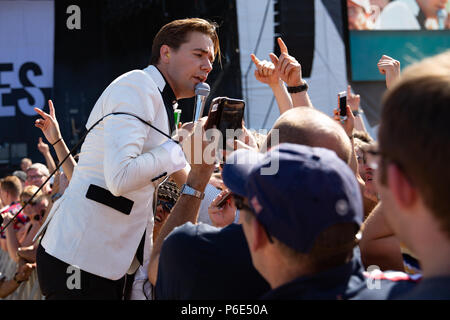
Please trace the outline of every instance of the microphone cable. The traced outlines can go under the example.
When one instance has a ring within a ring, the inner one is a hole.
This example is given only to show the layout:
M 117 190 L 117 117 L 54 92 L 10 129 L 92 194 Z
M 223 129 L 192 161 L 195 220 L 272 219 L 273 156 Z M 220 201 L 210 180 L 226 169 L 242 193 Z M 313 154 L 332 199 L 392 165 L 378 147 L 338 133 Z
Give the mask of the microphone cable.
M 129 115 L 134 117 L 163 135 L 178 144 L 180 143 L 175 140 L 170 136 L 143 119 L 136 115 L 130 113 L 122 112 L 113 112 L 115 113 L 110 113 L 104 116 L 91 126 L 72 149 L 62 161 L 57 165 L 55 169 L 48 177 L 45 181 L 24 205 L 3 228 L 2 223 L 3 225 L 3 219 L 0 215 L 0 229 L 0 233 L 3 233 L 8 227 L 24 209 L 34 199 L 37 194 L 54 175 L 59 169 L 66 160 L 74 153 L 84 140 L 88 133 L 98 124 L 106 117 L 112 115 Z M 160 178 L 164 175 L 153 178 L 152 182 Z

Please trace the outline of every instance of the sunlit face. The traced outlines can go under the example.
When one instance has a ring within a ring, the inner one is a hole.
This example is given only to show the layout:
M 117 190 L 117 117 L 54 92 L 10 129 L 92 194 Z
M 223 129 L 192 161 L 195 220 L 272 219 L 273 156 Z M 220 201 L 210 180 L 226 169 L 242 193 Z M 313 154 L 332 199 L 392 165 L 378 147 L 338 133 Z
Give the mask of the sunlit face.
M 38 169 L 29 169 L 27 172 L 27 179 L 28 185 L 34 185 L 38 187 L 40 187 L 45 181 L 47 177 L 46 176 L 41 174 Z
M 47 210 L 49 203 L 47 199 L 48 198 L 43 198 L 43 199 L 32 206 L 32 215 L 34 216 L 38 216 L 38 215 L 42 218 L 45 213 L 46 209 Z
M 30 218 L 32 217 L 33 213 L 33 205 L 34 204 L 30 203 L 25 207 L 23 206 L 29 201 L 30 197 L 24 196 L 22 197 L 21 198 L 21 203 L 22 207 L 24 207 L 23 211 L 26 216 Z
M 195 93 L 195 85 L 201 82 L 205 82 L 211 70 L 214 59 L 214 45 L 212 40 L 208 35 L 198 32 L 191 32 L 188 36 L 188 41 L 180 46 L 177 50 L 170 49 L 169 57 L 167 67 L 168 75 L 167 73 L 168 80 L 177 98 L 176 99 L 193 97 Z

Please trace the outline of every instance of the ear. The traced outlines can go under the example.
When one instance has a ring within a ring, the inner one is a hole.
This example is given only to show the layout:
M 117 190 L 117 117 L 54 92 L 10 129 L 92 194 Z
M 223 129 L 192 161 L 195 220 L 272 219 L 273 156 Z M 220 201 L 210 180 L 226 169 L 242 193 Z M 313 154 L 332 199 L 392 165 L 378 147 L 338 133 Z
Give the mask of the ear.
M 253 218 L 252 221 L 252 227 L 251 225 L 252 231 L 252 237 L 253 237 L 252 241 L 251 248 L 252 251 L 256 251 L 263 248 L 267 245 L 269 241 L 262 225 L 258 222 L 256 218 Z
M 170 59 L 170 55 L 171 51 L 170 47 L 167 45 L 162 45 L 160 49 L 160 62 L 165 64 L 169 63 Z
M 400 208 L 405 209 L 409 208 L 414 205 L 416 201 L 418 196 L 417 191 L 404 174 L 394 163 L 389 163 L 387 170 L 387 180 L 389 188 L 392 193 L 397 204 Z

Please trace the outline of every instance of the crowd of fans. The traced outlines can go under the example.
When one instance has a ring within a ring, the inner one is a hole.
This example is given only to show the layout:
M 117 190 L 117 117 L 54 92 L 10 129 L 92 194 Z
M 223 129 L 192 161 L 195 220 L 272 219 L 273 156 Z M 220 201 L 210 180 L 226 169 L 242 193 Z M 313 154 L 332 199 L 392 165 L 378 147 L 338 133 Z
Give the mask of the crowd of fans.
M 445 169 L 450 157 L 450 131 L 446 122 L 450 115 L 450 51 L 408 67 L 402 74 L 397 60 L 387 56 L 381 57 L 377 67 L 386 77 L 387 91 L 384 97 L 378 138 L 370 136 L 364 126 L 359 96 L 347 88 L 347 118 L 340 118 L 337 108 L 331 116 L 316 110 L 306 90 L 289 93 L 286 88 L 304 85 L 300 63 L 290 55 L 284 42 L 279 37 L 280 57 L 270 53 L 270 61 L 261 60 L 252 54 L 256 79 L 270 86 L 278 104 L 280 116 L 267 136 L 245 129 L 243 134 L 233 145 L 234 152 L 226 154 L 227 161 L 223 165 L 191 162 L 187 183 L 206 194 L 203 199 L 180 195 L 180 185 L 168 178 L 157 188 L 154 206 L 153 247 L 150 258 L 137 272 L 126 297 L 130 299 L 429 299 L 450 299 L 450 203 L 446 194 L 450 171 Z M 68 187 L 76 162 L 71 155 L 58 171 L 48 145 L 40 138 L 37 147 L 46 160 L 46 165 L 23 158 L 20 170 L 0 179 L 1 213 L 4 227 L 23 208 L 1 236 L 0 247 L 17 265 L 17 271 L 12 280 L 0 275 L 0 298 L 9 295 L 26 281 L 35 267 L 37 242 L 33 240 L 49 212 Z M 60 133 L 53 104 L 49 101 L 49 113 L 36 109 L 41 117 L 35 123 L 55 149 L 59 162 L 70 153 Z M 205 118 L 194 124 L 188 123 L 182 127 L 193 134 L 204 131 Z M 263 174 L 264 169 L 277 162 L 276 174 Z M 53 179 L 47 178 L 56 169 Z M 188 161 L 190 152 L 185 148 Z

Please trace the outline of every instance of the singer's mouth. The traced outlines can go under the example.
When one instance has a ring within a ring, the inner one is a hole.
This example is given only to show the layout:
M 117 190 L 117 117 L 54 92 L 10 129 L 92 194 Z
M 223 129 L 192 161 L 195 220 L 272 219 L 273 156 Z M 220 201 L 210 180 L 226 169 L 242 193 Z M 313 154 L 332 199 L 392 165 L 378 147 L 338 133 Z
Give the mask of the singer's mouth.
M 193 78 L 195 79 L 197 83 L 201 82 L 205 82 L 207 78 L 206 77 L 194 76 Z

